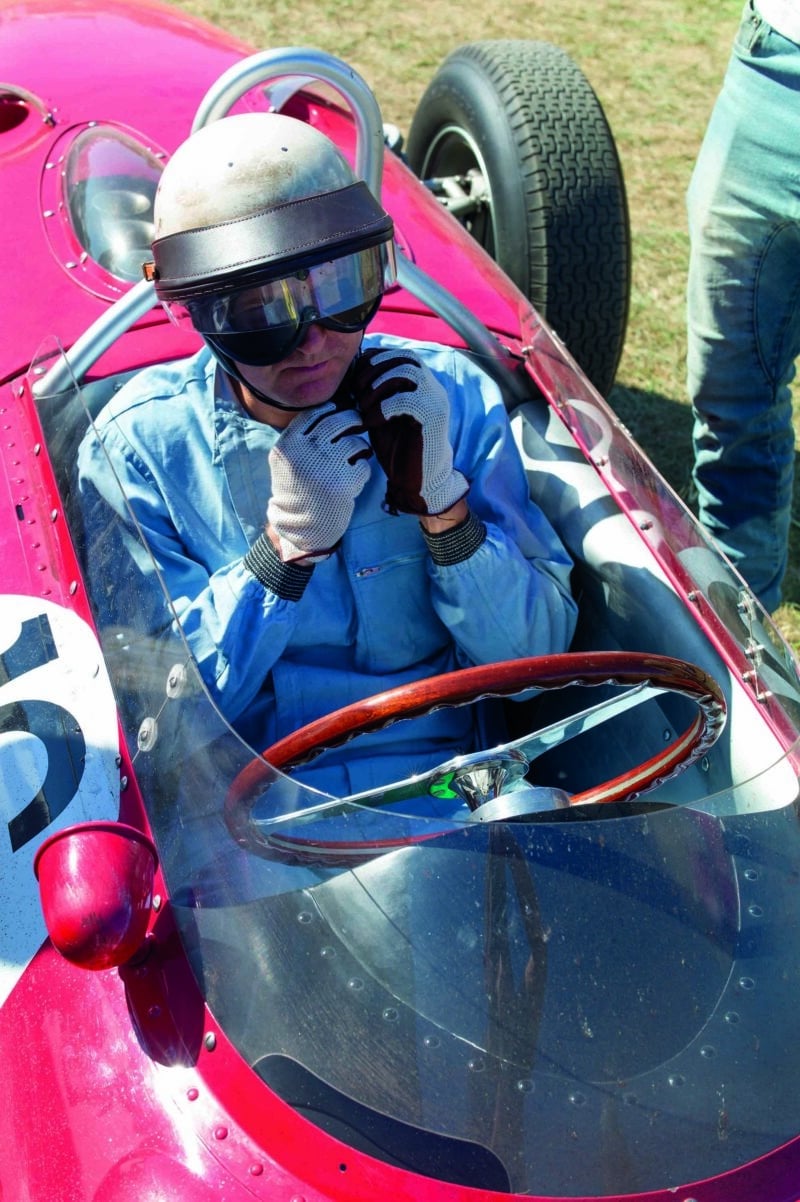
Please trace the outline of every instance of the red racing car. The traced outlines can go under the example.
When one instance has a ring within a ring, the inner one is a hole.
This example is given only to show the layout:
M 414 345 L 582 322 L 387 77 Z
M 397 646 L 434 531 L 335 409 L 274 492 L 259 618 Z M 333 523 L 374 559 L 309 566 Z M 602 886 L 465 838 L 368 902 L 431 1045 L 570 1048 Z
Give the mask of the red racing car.
M 745 586 L 618 422 L 606 401 L 625 331 L 629 261 L 624 192 L 612 138 L 591 90 L 562 53 L 542 43 L 476 43 L 456 51 L 434 77 L 405 142 L 385 127 L 372 90 L 340 60 L 303 48 L 259 52 L 157 3 L 22 0 L 0 6 L 0 230 L 4 268 L 1 382 L 0 867 L 0 1194 L 5 1202 L 368 1202 L 495 1202 L 512 1197 L 653 1202 L 795 1202 L 800 1195 L 800 1056 L 795 1023 L 800 980 L 799 691 L 797 661 Z M 152 638 L 125 566 L 84 529 L 75 477 L 77 447 L 108 400 L 142 366 L 194 353 L 198 340 L 170 325 L 140 269 L 150 254 L 154 192 L 165 160 L 192 129 L 239 110 L 280 110 L 312 123 L 335 140 L 395 219 L 400 256 L 398 283 L 385 294 L 372 328 L 453 346 L 500 382 L 533 494 L 572 554 L 579 623 L 570 653 L 467 669 L 344 707 L 270 748 L 249 747 L 212 704 L 177 622 L 168 638 Z M 435 707 L 517 696 L 513 737 L 367 793 L 335 798 L 304 788 L 292 770 L 315 752 Z M 87 581 L 118 593 L 129 620 L 106 626 Z M 521 127 L 509 114 L 520 93 L 530 102 Z

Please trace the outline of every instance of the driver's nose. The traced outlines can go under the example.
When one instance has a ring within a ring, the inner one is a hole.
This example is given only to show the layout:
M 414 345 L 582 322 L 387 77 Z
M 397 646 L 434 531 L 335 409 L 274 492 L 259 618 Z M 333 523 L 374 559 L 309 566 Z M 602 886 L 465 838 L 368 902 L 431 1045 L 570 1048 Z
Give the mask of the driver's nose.
M 305 327 L 302 338 L 295 350 L 307 355 L 312 356 L 320 351 L 324 345 L 330 331 L 316 321 L 312 321 Z

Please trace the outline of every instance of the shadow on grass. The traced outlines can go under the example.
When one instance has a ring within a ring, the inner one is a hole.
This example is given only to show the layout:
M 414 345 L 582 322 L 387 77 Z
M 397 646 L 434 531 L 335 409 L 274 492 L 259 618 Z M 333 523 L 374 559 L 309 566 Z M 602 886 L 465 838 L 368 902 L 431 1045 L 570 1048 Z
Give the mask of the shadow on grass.
M 609 402 L 634 439 L 659 471 L 694 512 L 694 488 L 691 477 L 693 461 L 691 409 L 687 404 L 662 395 L 617 383 L 610 393 Z M 800 487 L 795 492 L 792 527 L 790 532 L 788 566 L 783 589 L 784 602 L 775 615 L 777 624 L 796 652 L 800 652 Z M 795 455 L 795 477 L 800 481 L 800 455 Z
M 691 437 L 692 415 L 688 405 L 660 394 L 617 383 L 611 390 L 609 402 L 634 439 L 659 471 L 686 503 L 692 507 L 693 488 L 691 476 L 693 454 Z

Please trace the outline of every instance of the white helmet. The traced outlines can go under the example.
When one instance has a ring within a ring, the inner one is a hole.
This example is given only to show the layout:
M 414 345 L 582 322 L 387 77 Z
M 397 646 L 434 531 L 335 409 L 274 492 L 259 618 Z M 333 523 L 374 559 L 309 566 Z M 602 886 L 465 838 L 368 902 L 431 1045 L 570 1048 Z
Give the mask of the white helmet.
M 197 131 L 179 147 L 165 167 L 156 193 L 153 261 L 145 266 L 145 276 L 155 281 L 156 293 L 175 321 L 190 320 L 229 370 L 233 360 L 254 366 L 278 362 L 298 346 L 312 321 L 349 331 L 364 329 L 378 307 L 383 290 L 395 279 L 392 220 L 330 139 L 303 121 L 275 113 L 247 113 L 223 118 Z

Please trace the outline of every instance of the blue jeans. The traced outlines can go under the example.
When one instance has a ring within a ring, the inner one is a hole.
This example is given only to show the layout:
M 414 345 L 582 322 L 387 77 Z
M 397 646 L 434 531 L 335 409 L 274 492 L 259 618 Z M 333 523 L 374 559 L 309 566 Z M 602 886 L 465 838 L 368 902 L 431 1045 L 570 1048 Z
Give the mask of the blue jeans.
M 800 349 L 800 47 L 772 30 L 748 4 L 745 9 L 722 87 L 707 128 L 687 196 L 691 248 L 687 300 L 687 385 L 694 412 L 695 479 L 699 518 L 744 577 L 769 612 L 778 607 L 787 562 L 794 464 L 794 441 L 790 387 Z

